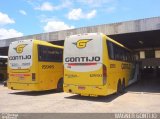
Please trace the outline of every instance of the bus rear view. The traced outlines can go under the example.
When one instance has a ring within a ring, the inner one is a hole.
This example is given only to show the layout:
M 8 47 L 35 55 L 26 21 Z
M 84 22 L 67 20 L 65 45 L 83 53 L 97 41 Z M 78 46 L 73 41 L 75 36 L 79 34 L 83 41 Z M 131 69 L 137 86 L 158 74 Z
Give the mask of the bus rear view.
M 63 47 L 59 46 L 43 41 L 31 39 L 32 40 L 25 40 L 12 42 L 9 47 L 8 68 L 9 79 L 7 84 L 8 88 L 18 90 L 39 91 L 57 89 L 61 91 L 63 88 L 63 68 L 62 59 L 63 51 Z
M 106 84 L 106 68 L 104 64 L 102 63 L 103 59 L 103 55 L 102 57 L 103 51 L 103 41 L 101 35 L 93 34 L 95 33 L 89 34 L 77 35 L 73 35 L 68 37 L 65 39 L 64 52 L 64 91 L 66 92 L 78 94 L 86 96 L 90 95 L 91 96 L 104 95 L 105 91 L 104 85 Z
M 9 77 L 8 84 L 8 88 L 13 89 L 26 89 L 27 85 L 32 85 L 34 87 L 33 83 L 34 84 L 36 82 L 32 82 L 31 84 L 31 80 L 35 80 L 33 76 L 35 72 L 33 68 L 32 70 L 33 65 L 32 67 L 33 60 L 32 62 L 33 56 L 33 51 L 32 53 L 33 45 L 33 41 L 31 40 L 26 40 L 24 41 L 16 41 L 11 43 L 9 47 L 8 58 L 8 71 Z

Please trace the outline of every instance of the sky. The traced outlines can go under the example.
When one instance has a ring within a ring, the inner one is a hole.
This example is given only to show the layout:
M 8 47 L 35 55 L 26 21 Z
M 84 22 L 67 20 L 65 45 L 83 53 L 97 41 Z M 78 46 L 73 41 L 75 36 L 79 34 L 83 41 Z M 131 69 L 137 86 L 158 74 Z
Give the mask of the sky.
M 19 37 L 29 35 L 37 34 L 46 32 L 50 32 L 69 29 L 91 26 L 102 24 L 107 24 L 132 20 L 147 18 L 160 16 L 160 0 L 1 0 L 0 3 L 0 40 L 15 37 Z

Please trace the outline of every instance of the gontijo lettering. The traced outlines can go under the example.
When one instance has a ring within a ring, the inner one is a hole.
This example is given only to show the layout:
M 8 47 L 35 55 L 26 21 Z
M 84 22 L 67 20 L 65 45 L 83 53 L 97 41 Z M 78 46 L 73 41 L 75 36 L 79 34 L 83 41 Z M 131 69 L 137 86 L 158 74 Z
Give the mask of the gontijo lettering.
M 25 56 L 21 55 L 19 56 L 9 56 L 9 60 L 22 60 L 31 59 L 31 55 L 23 55 Z
M 90 62 L 97 61 L 95 62 L 100 61 L 100 57 L 98 56 L 94 56 L 92 57 L 67 57 L 65 58 L 65 62 Z

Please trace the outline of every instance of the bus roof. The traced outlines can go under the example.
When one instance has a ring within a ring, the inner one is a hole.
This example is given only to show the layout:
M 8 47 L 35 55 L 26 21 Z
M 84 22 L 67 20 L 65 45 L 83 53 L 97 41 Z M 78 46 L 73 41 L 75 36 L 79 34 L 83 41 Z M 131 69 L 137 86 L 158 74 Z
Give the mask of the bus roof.
M 133 51 L 131 50 L 130 49 L 126 47 L 122 44 L 112 39 L 105 34 L 103 33 L 98 32 L 96 33 L 86 33 L 73 35 L 68 36 L 65 38 L 72 38 L 84 35 L 89 35 L 93 36 L 94 35 L 98 35 L 105 36 L 107 39 L 108 40 L 118 45 L 119 46 L 124 48 L 130 51 Z
M 119 46 L 124 48 L 130 51 L 132 51 L 132 50 L 126 47 L 122 44 L 112 39 L 106 35 L 107 39 L 108 40 L 118 45 Z
M 41 44 L 44 45 L 42 44 L 46 45 L 58 48 L 63 49 L 65 48 L 62 46 L 56 45 L 46 41 L 34 39 L 31 39 L 35 41 L 33 42 L 37 44 Z
M 55 45 L 46 41 L 34 39 L 23 39 L 25 40 L 13 41 L 16 42 L 22 42 L 27 40 L 34 41 L 34 43 L 44 45 L 50 46 L 63 49 L 64 47 L 63 46 Z M 11 44 L 13 43 L 12 41 Z

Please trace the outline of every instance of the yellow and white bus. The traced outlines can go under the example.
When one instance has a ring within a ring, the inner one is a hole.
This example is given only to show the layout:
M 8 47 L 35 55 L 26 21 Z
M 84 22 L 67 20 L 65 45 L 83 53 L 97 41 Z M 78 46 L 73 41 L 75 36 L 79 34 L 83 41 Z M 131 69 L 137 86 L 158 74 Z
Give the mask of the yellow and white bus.
M 7 80 L 7 64 L 8 56 L 0 56 L 0 82 L 2 82 L 6 80 Z
M 64 55 L 63 59 L 64 65 L 64 82 L 63 87 L 65 92 L 83 95 L 84 96 L 104 96 L 118 92 L 123 92 L 125 87 L 134 82 L 137 80 L 138 70 L 138 66 L 135 65 L 131 50 L 125 47 L 121 44 L 113 40 L 107 36 L 101 33 L 89 33 L 85 34 L 73 35 L 66 37 L 64 45 Z
M 62 90 L 63 88 L 63 62 L 62 64 L 63 56 L 63 47 L 61 46 L 54 45 L 50 43 L 44 41 L 31 39 L 32 40 L 24 40 L 12 42 L 9 47 L 8 58 L 8 69 L 9 79 L 7 82 L 8 88 L 18 90 L 39 91 L 55 89 Z

